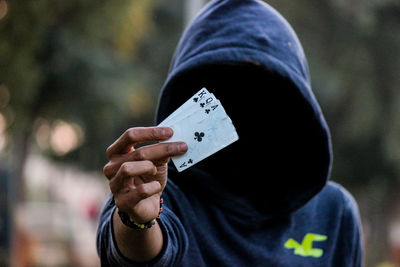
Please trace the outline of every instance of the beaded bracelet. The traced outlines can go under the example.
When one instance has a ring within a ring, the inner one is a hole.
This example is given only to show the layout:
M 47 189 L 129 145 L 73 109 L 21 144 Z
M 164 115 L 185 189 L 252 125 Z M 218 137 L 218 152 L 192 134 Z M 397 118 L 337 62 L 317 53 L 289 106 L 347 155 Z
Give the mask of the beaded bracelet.
M 133 221 L 126 212 L 125 212 L 118 210 L 118 214 L 123 224 L 133 229 L 140 230 L 148 229 L 152 227 L 156 222 L 157 221 L 155 220 L 159 218 L 162 211 L 163 200 L 164 199 L 160 198 L 160 207 L 159 212 L 156 218 L 153 219 L 150 221 L 143 223 L 138 223 Z

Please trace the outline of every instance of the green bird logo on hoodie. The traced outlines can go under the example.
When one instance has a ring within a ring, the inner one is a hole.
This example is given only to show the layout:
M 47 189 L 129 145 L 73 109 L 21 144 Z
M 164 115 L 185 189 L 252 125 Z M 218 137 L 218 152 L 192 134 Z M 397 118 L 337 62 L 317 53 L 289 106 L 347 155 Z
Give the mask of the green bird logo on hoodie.
M 320 241 L 318 242 L 324 241 L 328 238 L 326 237 L 328 236 L 311 233 L 307 233 L 304 237 L 301 244 L 300 244 L 295 240 L 291 238 L 288 239 L 284 245 L 286 249 L 294 249 L 294 254 L 297 255 L 305 257 L 311 256 L 312 257 L 318 258 L 322 256 L 323 254 L 323 250 L 318 248 L 313 248 L 312 245 L 314 241 Z

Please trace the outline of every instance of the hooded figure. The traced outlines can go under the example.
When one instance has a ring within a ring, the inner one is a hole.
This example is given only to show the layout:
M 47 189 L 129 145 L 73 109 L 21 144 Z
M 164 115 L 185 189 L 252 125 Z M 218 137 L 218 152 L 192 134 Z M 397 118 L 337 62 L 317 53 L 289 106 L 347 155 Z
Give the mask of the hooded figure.
M 218 97 L 236 128 L 239 136 L 238 141 L 180 173 L 170 163 L 168 175 L 168 183 L 163 193 L 164 209 L 158 221 L 163 233 L 164 242 L 161 253 L 145 266 L 362 266 L 361 228 L 357 205 L 352 197 L 346 190 L 336 183 L 328 182 L 332 160 L 330 133 L 318 104 L 312 92 L 307 62 L 299 40 L 287 21 L 274 9 L 261 1 L 251 0 L 220 0 L 210 2 L 186 29 L 175 52 L 168 77 L 161 91 L 156 119 L 158 124 L 201 88 L 205 87 Z M 112 236 L 110 217 L 116 207 L 112 196 L 102 212 L 98 236 L 98 251 L 104 266 L 135 266 L 140 265 L 126 259 L 118 249 Z

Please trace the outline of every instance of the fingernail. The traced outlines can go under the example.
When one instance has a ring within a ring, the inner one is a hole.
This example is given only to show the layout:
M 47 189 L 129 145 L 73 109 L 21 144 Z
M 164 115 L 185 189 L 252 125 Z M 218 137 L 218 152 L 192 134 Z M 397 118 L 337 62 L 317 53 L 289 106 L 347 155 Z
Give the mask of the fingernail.
M 188 147 L 186 143 L 181 143 L 178 145 L 178 149 L 180 152 L 187 151 Z
M 163 128 L 161 132 L 162 135 L 165 136 L 170 136 L 174 133 L 173 132 L 171 128 Z

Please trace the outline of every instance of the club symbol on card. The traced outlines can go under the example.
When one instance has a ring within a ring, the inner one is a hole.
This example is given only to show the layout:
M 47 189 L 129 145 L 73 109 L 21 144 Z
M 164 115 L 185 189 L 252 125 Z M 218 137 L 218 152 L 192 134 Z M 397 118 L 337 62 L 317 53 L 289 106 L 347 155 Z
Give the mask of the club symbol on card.
M 205 111 L 208 115 L 210 111 L 210 109 L 207 109 Z
M 200 132 L 195 132 L 194 135 L 196 136 L 193 138 L 199 142 L 201 142 L 205 134 L 202 132 L 198 133 Z
M 192 158 L 191 160 L 190 158 L 188 161 L 189 164 L 192 164 L 193 162 Z
M 200 107 L 202 107 L 202 109 L 205 105 L 205 103 L 200 103 Z

